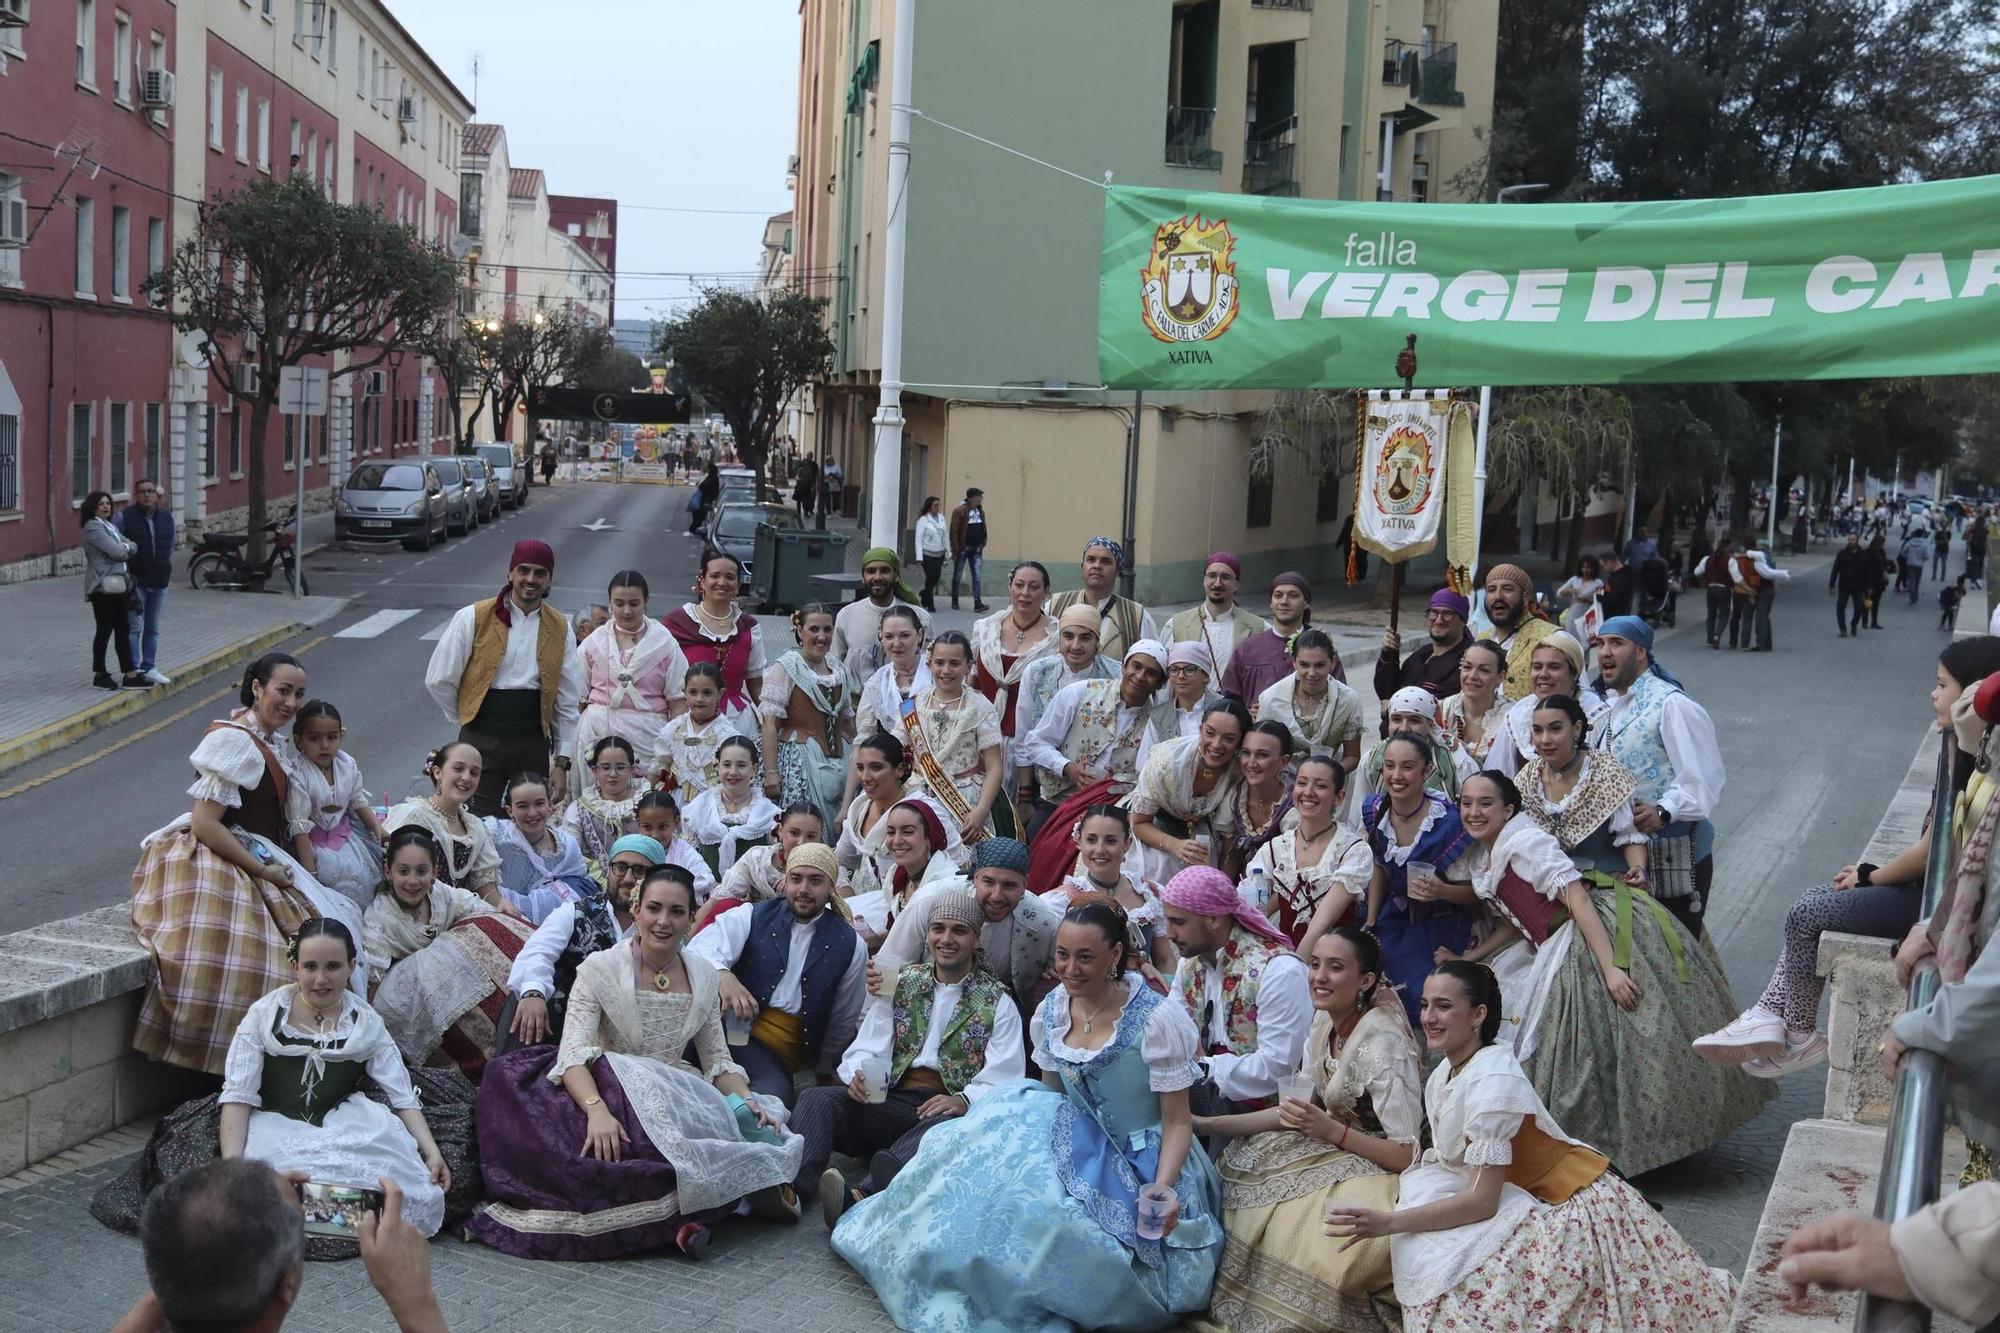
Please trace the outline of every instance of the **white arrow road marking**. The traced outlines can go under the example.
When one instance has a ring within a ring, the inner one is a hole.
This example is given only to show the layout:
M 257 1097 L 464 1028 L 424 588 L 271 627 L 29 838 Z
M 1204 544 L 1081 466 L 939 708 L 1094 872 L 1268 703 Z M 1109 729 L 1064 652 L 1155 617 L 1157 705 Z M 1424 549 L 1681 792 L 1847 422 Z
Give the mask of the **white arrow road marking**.
M 598 532 L 615 529 L 615 525 L 609 523 L 601 517 L 588 524 L 582 525 L 583 530 Z
M 380 636 L 418 613 L 417 609 L 390 609 L 377 612 L 335 633 L 332 637 L 344 639 L 372 639 Z

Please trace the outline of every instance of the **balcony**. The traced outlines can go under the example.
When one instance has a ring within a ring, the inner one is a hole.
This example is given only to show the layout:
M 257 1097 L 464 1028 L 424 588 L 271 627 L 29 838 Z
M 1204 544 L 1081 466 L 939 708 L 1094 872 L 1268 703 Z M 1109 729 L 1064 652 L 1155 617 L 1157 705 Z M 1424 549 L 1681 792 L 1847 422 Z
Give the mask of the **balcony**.
M 1301 11 L 1310 13 L 1313 9 L 1313 0 L 1251 0 L 1252 8 Z
M 1297 173 L 1297 116 L 1269 126 L 1254 126 L 1246 139 L 1242 192 L 1255 195 L 1297 197 L 1301 193 Z
M 1212 146 L 1211 138 L 1215 113 L 1215 108 L 1168 106 L 1164 161 L 1171 166 L 1220 171 L 1222 163 L 1222 154 Z
M 1457 43 L 1428 46 L 1415 45 L 1392 39 L 1385 43 L 1382 81 L 1385 85 L 1405 87 L 1416 103 L 1433 106 L 1460 107 L 1465 106 L 1465 96 L 1456 89 Z

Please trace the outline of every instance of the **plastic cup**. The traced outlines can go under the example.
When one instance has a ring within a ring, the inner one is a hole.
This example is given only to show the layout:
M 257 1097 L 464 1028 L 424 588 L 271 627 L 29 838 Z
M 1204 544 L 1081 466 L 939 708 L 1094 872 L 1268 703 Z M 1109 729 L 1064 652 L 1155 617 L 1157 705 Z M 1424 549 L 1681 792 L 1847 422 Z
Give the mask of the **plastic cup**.
M 861 1063 L 859 1071 L 863 1084 L 865 1100 L 872 1104 L 880 1104 L 886 1101 L 889 1066 L 886 1061 L 872 1060 Z
M 1308 1103 L 1312 1102 L 1314 1090 L 1313 1080 L 1305 1074 L 1295 1074 L 1279 1079 L 1278 1084 L 1280 1100 L 1296 1100 Z
M 726 1043 L 733 1047 L 742 1047 L 747 1045 L 754 1019 L 739 1017 L 733 1009 L 724 1008 L 723 1023 Z
M 900 970 L 910 961 L 888 952 L 879 952 L 873 961 L 878 976 L 875 984 L 871 989 L 871 993 L 880 998 L 893 998 Z
M 1412 859 L 1406 865 L 1406 887 L 1424 886 L 1428 890 L 1434 885 L 1437 877 L 1437 867 L 1431 863 Z
M 1166 1219 L 1172 1206 L 1173 1194 L 1171 1190 L 1155 1184 L 1148 1184 L 1142 1188 L 1137 1199 L 1135 1217 L 1135 1232 L 1140 1239 L 1157 1240 L 1164 1236 Z

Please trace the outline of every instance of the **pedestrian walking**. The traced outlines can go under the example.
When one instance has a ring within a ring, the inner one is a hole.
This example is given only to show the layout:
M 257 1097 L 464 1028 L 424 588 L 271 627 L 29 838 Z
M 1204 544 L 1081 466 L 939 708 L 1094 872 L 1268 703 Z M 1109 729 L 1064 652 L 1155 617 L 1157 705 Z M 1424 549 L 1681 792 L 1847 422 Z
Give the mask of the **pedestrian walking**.
M 1722 631 L 1732 620 L 1733 583 L 1732 560 L 1732 542 L 1727 536 L 1718 539 L 1713 551 L 1698 566 L 1697 575 L 1705 590 L 1706 602 L 1705 636 L 1710 649 L 1720 649 Z
M 1889 577 L 1893 562 L 1886 550 L 1885 539 L 1882 531 L 1878 526 L 1866 550 L 1871 573 L 1869 594 L 1865 604 L 1869 614 L 1870 628 L 1880 629 L 1880 608 L 1888 589 Z
M 80 509 L 86 565 L 84 594 L 94 614 L 95 626 L 92 651 L 93 684 L 101 689 L 147 688 L 151 683 L 134 668 L 128 622 L 128 606 L 135 598 L 127 561 L 136 548 L 112 522 L 113 507 L 110 495 L 102 490 L 89 493 Z M 106 646 L 113 643 L 123 679 L 114 679 L 106 670 Z
M 700 529 L 706 515 L 719 498 L 720 486 L 719 468 L 714 461 L 710 461 L 706 471 L 690 499 L 690 519 L 686 534 L 693 535 Z
M 1932 580 L 1941 581 L 1947 577 L 1949 552 L 1951 537 L 1951 527 L 1941 524 L 1934 535 L 1934 558 Z
M 941 501 L 937 496 L 926 497 L 923 510 L 915 525 L 917 553 L 926 580 L 920 594 L 921 606 L 927 611 L 936 612 L 935 593 L 941 578 L 943 561 L 951 552 L 950 528 L 941 508 Z
M 143 477 L 134 488 L 134 504 L 118 514 L 118 530 L 136 548 L 128 563 L 139 605 L 130 616 L 131 653 L 138 672 L 155 685 L 171 684 L 171 679 L 157 669 L 156 662 L 161 616 L 172 573 L 172 554 L 176 544 L 174 519 L 160 504 L 161 492 L 157 480 Z
M 823 484 L 822 510 L 829 518 L 844 512 L 844 470 L 836 458 L 826 464 L 822 480 Z
M 819 471 L 816 461 L 810 457 L 800 460 L 795 472 L 793 491 L 793 497 L 802 524 L 810 520 L 813 514 L 820 484 Z
M 983 504 L 983 490 L 974 486 L 966 491 L 964 502 L 953 511 L 949 525 L 950 542 L 953 561 L 951 589 L 952 609 L 959 609 L 961 572 L 969 565 L 975 613 L 989 610 L 983 600 L 982 581 L 983 559 L 988 529 Z
M 540 467 L 544 486 L 551 486 L 557 466 L 557 457 L 556 450 L 552 442 L 543 440 L 539 453 Z
M 1917 529 L 1904 539 L 1898 553 L 1900 578 L 1899 587 L 1906 592 L 1910 603 L 1914 605 L 1918 600 L 1925 568 L 1934 546 L 1925 530 Z
M 1941 609 L 1940 630 L 1955 630 L 1959 607 L 1964 598 L 1966 589 L 1966 579 L 1962 574 L 1954 583 L 1943 586 L 1940 590 L 1939 597 Z
M 1840 638 L 1850 637 L 1848 610 L 1852 604 L 1852 633 L 1857 635 L 1868 614 L 1866 603 L 1874 574 L 1874 568 L 1868 552 L 1861 547 L 1858 533 L 1850 533 L 1842 550 L 1836 553 L 1829 579 L 1829 593 L 1836 597 L 1836 615 Z
M 1986 518 L 1982 513 L 1966 530 L 1964 537 L 1966 552 L 1966 562 L 1965 573 L 1970 586 L 1983 589 L 1983 581 L 1989 535 Z
M 1772 652 L 1772 637 L 1770 617 L 1777 584 L 1789 580 L 1790 572 L 1771 565 L 1765 552 L 1746 546 L 1744 553 L 1736 559 L 1739 576 L 1747 574 L 1751 601 L 1751 615 L 1744 625 L 1743 646 L 1747 651 Z M 1751 642 L 1752 621 L 1755 629 L 1755 644 Z M 1738 590 L 1743 588 L 1744 580 L 1739 577 Z

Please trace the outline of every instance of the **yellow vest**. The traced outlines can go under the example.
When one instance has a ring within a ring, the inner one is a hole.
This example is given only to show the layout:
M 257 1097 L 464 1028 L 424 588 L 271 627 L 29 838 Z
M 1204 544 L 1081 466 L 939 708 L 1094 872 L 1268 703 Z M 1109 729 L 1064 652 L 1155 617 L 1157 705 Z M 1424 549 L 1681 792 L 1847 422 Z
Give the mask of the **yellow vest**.
M 458 714 L 461 725 L 469 725 L 479 712 L 504 655 L 510 627 L 498 621 L 498 598 L 476 604 L 472 647 L 457 695 Z M 539 631 L 537 649 L 541 721 L 544 734 L 550 733 L 569 627 L 565 618 L 544 604 L 539 610 Z

